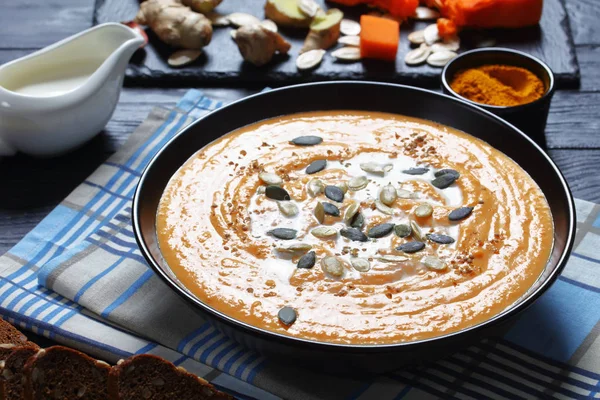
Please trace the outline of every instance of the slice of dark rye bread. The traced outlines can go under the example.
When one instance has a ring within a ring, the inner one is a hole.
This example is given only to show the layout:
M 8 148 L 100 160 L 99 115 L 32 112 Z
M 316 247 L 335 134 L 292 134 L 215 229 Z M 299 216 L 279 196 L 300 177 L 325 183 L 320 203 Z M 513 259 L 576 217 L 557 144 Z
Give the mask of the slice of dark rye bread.
M 207 381 L 194 375 L 164 359 L 153 355 L 141 354 L 121 361 L 111 369 L 109 377 L 109 392 L 111 400 L 219 400 L 233 400 L 231 396 L 217 390 Z
M 108 375 L 111 368 L 107 363 L 92 358 L 78 351 L 62 346 L 54 346 L 44 350 L 40 350 L 27 361 L 24 367 L 25 383 L 24 400 L 108 400 Z
M 8 322 L 0 318 L 0 361 L 5 360 L 11 352 L 15 346 L 31 344 L 32 343 L 27 341 L 27 337 Z
M 39 347 L 37 345 L 15 346 L 5 360 L 0 362 L 0 399 L 7 400 L 22 400 L 24 395 L 24 380 L 23 367 L 27 360 L 39 351 Z

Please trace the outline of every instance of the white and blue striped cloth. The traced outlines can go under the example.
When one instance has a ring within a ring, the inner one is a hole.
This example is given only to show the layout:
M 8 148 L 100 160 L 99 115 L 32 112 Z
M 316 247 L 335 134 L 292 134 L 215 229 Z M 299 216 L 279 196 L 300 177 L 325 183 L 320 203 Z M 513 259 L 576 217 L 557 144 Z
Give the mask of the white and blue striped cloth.
M 578 233 L 574 253 L 560 278 L 547 293 L 525 312 L 503 338 L 486 339 L 444 360 L 422 367 L 406 369 L 365 380 L 343 378 L 274 363 L 239 346 L 216 330 L 166 287 L 146 264 L 136 245 L 130 223 L 131 201 L 140 173 L 158 149 L 186 124 L 221 105 L 193 89 L 187 93 L 174 110 L 155 109 L 133 134 L 125 147 L 107 161 L 72 193 L 18 244 L 0 259 L 0 315 L 17 325 L 112 362 L 133 354 L 148 353 L 160 355 L 204 377 L 239 398 L 339 399 L 520 398 L 600 398 L 600 253 L 600 206 L 578 200 Z

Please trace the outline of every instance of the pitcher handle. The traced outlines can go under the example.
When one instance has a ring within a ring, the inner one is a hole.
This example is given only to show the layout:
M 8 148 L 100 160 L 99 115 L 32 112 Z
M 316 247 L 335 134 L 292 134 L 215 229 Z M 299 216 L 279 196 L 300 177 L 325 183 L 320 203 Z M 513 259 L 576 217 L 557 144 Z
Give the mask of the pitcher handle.
M 17 150 L 15 149 L 5 141 L 5 140 L 0 137 L 0 157 L 3 156 L 12 156 L 12 155 L 16 154 Z

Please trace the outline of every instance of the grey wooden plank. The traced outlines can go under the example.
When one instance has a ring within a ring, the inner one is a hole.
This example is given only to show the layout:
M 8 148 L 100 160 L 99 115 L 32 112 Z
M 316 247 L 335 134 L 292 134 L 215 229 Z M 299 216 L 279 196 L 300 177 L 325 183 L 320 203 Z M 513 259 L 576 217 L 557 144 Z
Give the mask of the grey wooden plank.
M 600 148 L 600 119 L 597 118 L 600 114 L 600 93 L 590 92 L 583 93 L 578 91 L 560 91 L 556 92 L 552 102 L 546 130 L 546 135 L 548 148 L 552 149 L 565 148 Z
M 576 45 L 587 44 L 600 44 L 600 24 L 597 22 L 600 21 L 600 1 L 596 0 L 565 0 L 566 6 L 568 13 L 574 41 Z
M 92 25 L 94 5 L 94 0 L 53 0 L 49 1 L 29 0 L 5 0 L 1 2 L 0 23 L 0 48 L 41 48 L 88 28 Z
M 576 47 L 577 56 L 581 70 L 581 80 L 580 91 L 600 91 L 600 45 L 582 45 Z
M 598 169 L 600 165 L 600 150 L 576 150 L 562 149 L 560 150 L 550 150 L 549 154 L 558 166 L 565 177 L 570 187 L 574 197 L 598 203 L 600 203 L 600 174 L 598 174 Z

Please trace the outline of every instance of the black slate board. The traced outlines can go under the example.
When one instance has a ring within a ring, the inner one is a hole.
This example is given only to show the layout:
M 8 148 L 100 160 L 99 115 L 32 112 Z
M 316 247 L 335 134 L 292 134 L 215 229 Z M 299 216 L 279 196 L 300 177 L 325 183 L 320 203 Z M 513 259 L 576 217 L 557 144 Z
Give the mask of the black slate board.
M 126 82 L 130 85 L 185 85 L 200 84 L 204 85 L 247 84 L 280 85 L 303 82 L 344 79 L 355 80 L 374 80 L 409 84 L 430 87 L 439 87 L 439 69 L 424 65 L 409 68 L 402 60 L 411 47 L 406 37 L 412 31 L 426 27 L 430 22 L 406 22 L 401 25 L 401 40 L 396 64 L 370 60 L 354 63 L 338 63 L 328 54 L 318 69 L 308 72 L 298 72 L 295 61 L 307 31 L 280 29 L 282 35 L 293 44 L 289 56 L 276 56 L 270 64 L 258 68 L 243 61 L 227 27 L 215 27 L 212 41 L 203 54 L 196 62 L 183 68 L 175 69 L 168 66 L 166 60 L 174 50 L 161 42 L 147 28 L 150 44 L 135 54 L 126 73 Z M 461 50 L 467 50 L 483 37 L 496 39 L 496 46 L 513 48 L 536 56 L 548 63 L 555 73 L 559 87 L 576 87 L 579 83 L 579 66 L 576 58 L 566 11 L 561 0 L 546 0 L 540 26 L 515 30 L 497 30 L 481 32 L 467 31 L 461 34 Z M 138 0 L 97 0 L 94 18 L 95 23 L 127 21 L 133 19 L 138 9 Z M 217 9 L 220 13 L 245 12 L 262 18 L 265 0 L 225 0 Z M 366 9 L 340 7 L 347 17 L 356 20 Z M 328 3 L 328 8 L 337 6 L 333 3 Z

